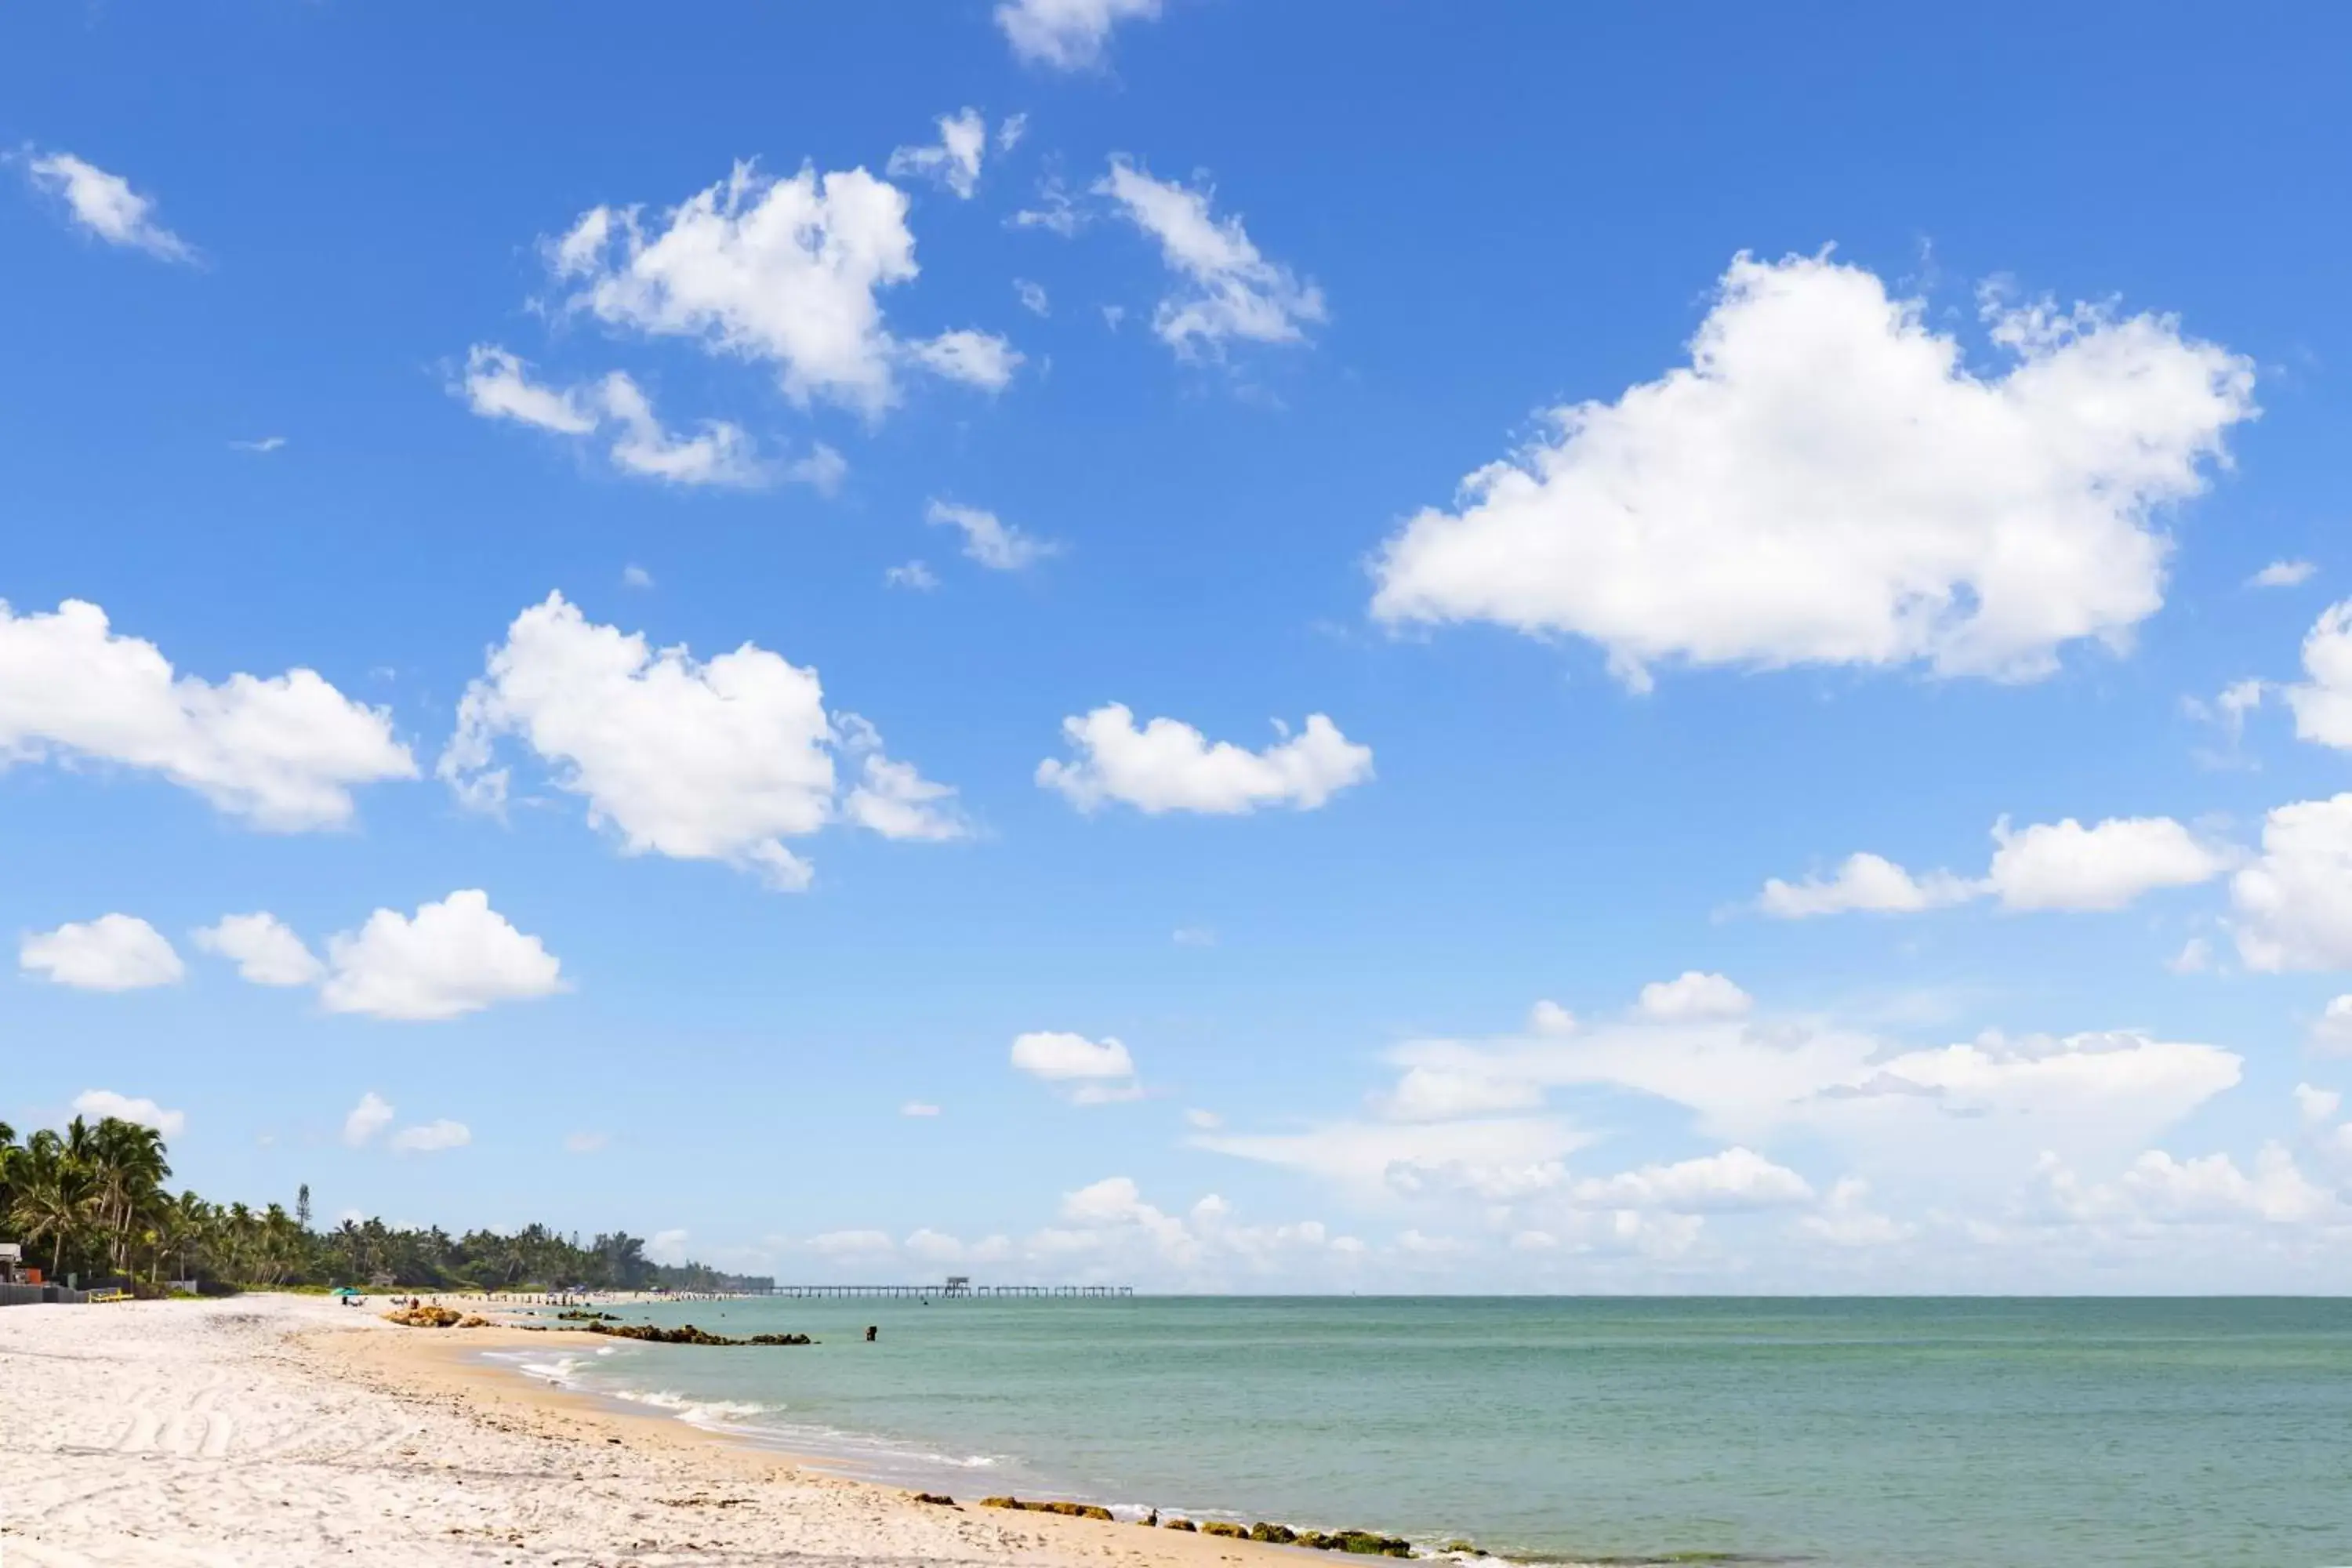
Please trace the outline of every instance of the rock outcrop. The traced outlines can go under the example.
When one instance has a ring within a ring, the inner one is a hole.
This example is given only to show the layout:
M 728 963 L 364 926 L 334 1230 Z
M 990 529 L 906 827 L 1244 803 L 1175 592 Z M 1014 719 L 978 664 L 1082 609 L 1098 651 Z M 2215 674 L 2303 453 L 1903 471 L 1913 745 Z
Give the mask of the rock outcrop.
M 583 1331 L 647 1342 L 727 1347 L 783 1345 L 799 1346 L 815 1343 L 808 1334 L 758 1334 L 740 1339 L 710 1334 L 690 1324 L 669 1330 L 650 1324 L 624 1324 L 616 1326 L 599 1321 L 583 1324 Z
M 1112 1521 L 1115 1517 L 1107 1507 L 1066 1501 L 1031 1501 L 1009 1496 L 984 1498 L 980 1506 L 1022 1511 L 1030 1511 Z

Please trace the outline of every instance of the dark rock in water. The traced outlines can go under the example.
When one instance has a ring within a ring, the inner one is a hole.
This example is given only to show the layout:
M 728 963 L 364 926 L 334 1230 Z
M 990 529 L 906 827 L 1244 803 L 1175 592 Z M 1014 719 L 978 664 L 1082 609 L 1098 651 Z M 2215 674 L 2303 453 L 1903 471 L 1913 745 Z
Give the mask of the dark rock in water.
M 1466 1540 L 1455 1539 L 1445 1542 L 1438 1549 L 1441 1553 L 1483 1558 L 1490 1554 Z
M 1410 1542 L 1401 1538 L 1388 1537 L 1374 1531 L 1357 1530 L 1344 1530 L 1328 1536 L 1329 1544 L 1323 1549 L 1358 1554 L 1411 1557 L 1413 1552 Z
M 1250 1539 L 1256 1542 L 1288 1544 L 1298 1541 L 1298 1533 L 1281 1524 L 1261 1521 L 1252 1526 L 1248 1533 Z
M 952 1497 L 942 1494 L 933 1494 L 926 1492 L 919 1492 L 914 1495 L 913 1500 L 919 1503 L 951 1507 L 957 1506 Z
M 1238 1524 L 1217 1521 L 1202 1522 L 1199 1532 L 1209 1535 L 1247 1540 L 1249 1532 Z
M 665 1329 L 650 1324 L 625 1324 L 616 1327 L 598 1321 L 583 1324 L 584 1331 L 593 1333 L 649 1342 L 726 1347 L 753 1345 L 807 1345 L 815 1342 L 806 1334 L 758 1334 L 743 1340 L 710 1334 L 690 1324 L 676 1329 Z
M 624 1321 L 616 1315 L 586 1310 L 566 1310 L 554 1314 L 559 1321 L 618 1322 Z
M 1197 1526 L 1190 1519 L 1175 1518 L 1163 1521 L 1162 1528 L 1190 1532 L 1197 1531 Z

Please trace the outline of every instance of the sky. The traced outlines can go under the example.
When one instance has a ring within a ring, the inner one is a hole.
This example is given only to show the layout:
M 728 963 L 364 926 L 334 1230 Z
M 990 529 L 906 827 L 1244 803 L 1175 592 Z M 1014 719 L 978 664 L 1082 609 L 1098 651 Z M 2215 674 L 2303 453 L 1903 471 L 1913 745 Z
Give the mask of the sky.
M 1785 14 L 1233 0 L 943 0 L 935 5 L 394 7 L 354 0 L 241 0 L 196 13 L 89 3 L 0 16 L 0 1120 L 122 1113 L 163 1128 L 179 1179 L 208 1195 L 458 1228 L 541 1221 L 791 1280 L 1105 1282 L 1238 1291 L 2336 1291 L 2352 1274 L 2352 582 L 2345 488 L 2346 18 L 1992 5 L 1965 30 L 1840 5 Z

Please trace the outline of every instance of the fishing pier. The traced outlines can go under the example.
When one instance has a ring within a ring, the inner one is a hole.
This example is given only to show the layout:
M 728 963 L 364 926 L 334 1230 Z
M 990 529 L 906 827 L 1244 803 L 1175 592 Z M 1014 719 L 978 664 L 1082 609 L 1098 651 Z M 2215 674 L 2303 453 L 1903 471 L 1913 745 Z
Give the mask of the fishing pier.
M 789 1299 L 903 1299 L 935 1300 L 1084 1299 L 1127 1299 L 1135 1295 L 1132 1286 L 1088 1285 L 974 1285 L 967 1276 L 951 1276 L 943 1283 L 905 1285 L 892 1284 L 772 1284 L 755 1293 Z

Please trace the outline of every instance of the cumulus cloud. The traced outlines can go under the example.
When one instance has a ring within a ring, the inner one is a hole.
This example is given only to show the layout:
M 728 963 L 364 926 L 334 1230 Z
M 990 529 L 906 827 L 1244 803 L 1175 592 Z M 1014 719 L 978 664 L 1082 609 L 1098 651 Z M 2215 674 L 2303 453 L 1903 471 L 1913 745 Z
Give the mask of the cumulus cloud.
M 27 156 L 24 166 L 36 187 L 62 200 L 74 225 L 110 245 L 137 249 L 164 260 L 191 263 L 197 259 L 195 249 L 156 220 L 153 198 L 137 193 L 124 178 L 99 167 L 69 153 L 58 152 Z
M 1090 69 L 1101 65 L 1108 37 L 1120 21 L 1155 18 L 1160 15 L 1161 0 L 1001 0 L 993 16 L 1017 57 L 1024 61 L 1066 71 Z
M 1239 216 L 1213 216 L 1212 193 L 1155 179 L 1125 159 L 1115 157 L 1095 192 L 1109 198 L 1134 225 L 1159 243 L 1165 264 L 1186 286 L 1159 304 L 1154 316 L 1154 332 L 1181 356 L 1219 353 L 1229 339 L 1277 344 L 1302 341 L 1305 326 L 1324 321 L 1327 310 L 1318 288 L 1262 255 L 1247 235 Z
M 586 799 L 591 824 L 614 829 L 625 853 L 715 860 L 756 870 L 776 887 L 804 888 L 811 869 L 784 842 L 845 819 L 891 837 L 941 838 L 962 832 L 949 805 L 950 792 L 884 756 L 873 728 L 851 715 L 828 715 L 817 674 L 751 644 L 700 662 L 681 647 L 654 650 L 643 636 L 589 622 L 558 593 L 518 616 L 460 702 L 458 728 L 439 762 L 439 774 L 471 805 L 502 806 L 510 783 L 508 769 L 494 765 L 498 742 L 514 736 L 550 767 L 554 786 Z M 836 754 L 854 761 L 858 780 L 844 792 L 836 777 Z
M 1372 750 L 1349 742 L 1325 714 L 1311 714 L 1297 735 L 1277 724 L 1278 742 L 1255 752 L 1227 742 L 1209 742 L 1200 731 L 1171 718 L 1156 718 L 1139 730 L 1128 707 L 1112 703 L 1063 721 L 1064 735 L 1079 755 L 1071 762 L 1047 758 L 1036 768 L 1036 783 L 1060 792 L 1081 810 L 1091 811 L 1109 802 L 1123 803 L 1152 815 L 1179 811 L 1217 815 L 1243 814 L 1276 805 L 1314 810 L 1341 790 L 1371 777 Z
M 2294 716 L 2298 738 L 2338 749 L 2352 748 L 2352 599 L 2331 605 L 2322 613 L 2303 643 L 2302 657 L 2306 680 L 2284 688 L 2284 694 Z
M 1939 870 L 1919 878 L 1883 857 L 1862 852 L 1849 857 L 1832 878 L 1794 883 L 1768 879 L 1758 904 L 1764 913 L 1790 920 L 1850 911 L 1916 912 L 1990 896 L 2007 910 L 2117 910 L 2149 891 L 2200 884 L 2224 874 L 2233 862 L 2230 853 L 2203 842 L 2171 818 L 2109 818 L 2086 828 L 2074 818 L 2013 830 L 2005 816 L 1991 828 L 1996 848 L 1986 877 L 1970 881 Z
M 1070 1100 L 1082 1106 L 1139 1099 L 1143 1093 L 1129 1050 L 1120 1040 L 1108 1036 L 1098 1042 L 1071 1032 L 1028 1032 L 1015 1037 L 1010 1050 L 1010 1062 L 1015 1069 L 1064 1088 Z
M 1640 1014 L 1647 1018 L 1666 1021 L 1740 1016 L 1750 1009 L 1753 1001 L 1747 993 L 1724 975 L 1688 970 L 1673 981 L 1647 983 L 1642 989 L 1637 1005 Z
M 1849 1176 L 1839 1180 L 1818 1210 L 1798 1220 L 1799 1233 L 1839 1247 L 1857 1248 L 1894 1245 L 1917 1235 L 1919 1226 L 1872 1209 L 1868 1205 L 1869 1184 L 1861 1178 Z
M 891 154 L 885 171 L 890 177 L 914 176 L 935 181 L 962 199 L 970 199 L 975 193 L 988 142 L 985 120 L 978 110 L 968 107 L 956 113 L 939 117 L 940 141 L 934 144 L 898 147 Z
M 538 428 L 570 435 L 584 435 L 595 429 L 600 416 L 578 388 L 558 389 L 532 380 L 528 364 L 508 350 L 492 344 L 478 343 L 469 348 L 466 370 L 453 390 L 465 398 L 473 413 L 484 417 L 509 419 Z
M 1013 281 L 1016 296 L 1024 309 L 1039 317 L 1050 316 L 1051 311 L 1049 294 L 1044 286 L 1029 279 L 1017 279 Z
M 1019 359 L 999 340 L 964 331 L 909 347 L 886 326 L 879 295 L 918 275 L 905 193 L 861 169 L 819 174 L 809 165 L 789 179 L 769 178 L 750 162 L 738 162 L 728 179 L 704 189 L 649 226 L 639 208 L 594 207 L 547 249 L 557 280 L 573 286 L 569 307 L 651 336 L 689 339 L 715 353 L 768 363 L 788 397 L 803 405 L 821 398 L 877 416 L 898 399 L 897 367 L 911 362 L 954 378 L 999 386 Z
M 0 766 L 60 756 L 152 772 L 202 795 L 216 808 L 263 829 L 291 832 L 341 826 L 352 816 L 352 785 L 416 776 L 415 758 L 393 735 L 389 713 L 352 701 L 312 670 L 299 668 L 268 679 L 236 673 L 219 685 L 176 672 L 154 644 L 113 634 L 105 612 L 94 604 L 67 599 L 54 614 L 18 615 L 0 601 Z
M 1605 1178 L 1578 1182 L 1571 1190 L 1572 1200 L 1581 1206 L 1603 1208 L 1660 1209 L 1684 1213 L 1762 1209 L 1811 1203 L 1814 1189 L 1800 1174 L 1744 1147 L 1733 1147 L 1718 1153 L 1667 1164 L 1652 1164 Z
M 1421 1121 L 1450 1121 L 1500 1112 L 1534 1109 L 1544 1103 L 1542 1086 L 1517 1079 L 1494 1078 L 1476 1072 L 1418 1066 L 1403 1073 L 1394 1089 L 1375 1101 L 1383 1113 L 1399 1120 Z
M 193 934 L 198 948 L 236 963 L 241 977 L 249 983 L 274 987 L 290 987 L 312 984 L 324 974 L 324 967 L 293 930 L 267 911 L 224 916 L 216 924 L 199 930 Z
M 2316 574 L 2315 563 L 2306 560 L 2280 560 L 2269 563 L 2248 578 L 2245 586 L 2257 588 L 2299 586 Z
M 886 568 L 884 574 L 884 585 L 920 593 L 934 591 L 940 584 L 940 579 L 924 562 L 919 559 Z
M 2346 1216 L 2334 1193 L 2307 1178 L 2285 1147 L 2272 1142 L 2258 1151 L 2251 1173 L 2222 1152 L 2182 1160 L 2160 1149 L 2143 1152 L 2112 1185 L 2085 1183 L 2057 1155 L 2044 1155 L 2035 1173 L 2033 1199 L 2045 1215 L 2077 1224 L 2119 1226 L 2223 1225 L 2251 1220 L 2271 1225 L 2297 1225 L 2326 1220 L 2339 1223 Z
M 74 1111 L 79 1116 L 94 1119 L 113 1119 L 152 1128 L 167 1139 L 178 1137 L 187 1124 L 184 1111 L 164 1109 L 151 1098 L 125 1096 L 110 1089 L 94 1089 L 82 1091 L 71 1101 Z
M 369 1090 L 345 1117 L 341 1134 L 341 1141 L 347 1147 L 359 1148 L 368 1144 L 391 1125 L 396 1115 L 395 1108 L 373 1090 Z
M 2340 1091 L 2324 1089 L 2305 1083 L 2298 1083 L 2292 1091 L 2300 1119 L 2307 1123 L 2323 1123 L 2332 1120 L 2343 1104 L 2343 1097 Z
M 485 891 L 463 889 L 419 907 L 414 918 L 379 908 L 358 931 L 338 934 L 328 941 L 329 974 L 320 990 L 326 1010 L 401 1020 L 447 1020 L 499 1003 L 547 996 L 564 989 L 559 959 L 548 952 L 539 938 L 523 933 L 490 907 Z
M 1811 878 L 1794 884 L 1777 879 L 1768 879 L 1758 904 L 1764 913 L 1782 919 L 1796 919 L 1853 911 L 1884 912 L 1916 912 L 1965 900 L 1977 893 L 1976 886 L 1940 872 L 1916 879 L 1902 867 L 1878 855 L 1860 851 L 1848 857 L 1830 879 Z
M 2320 1017 L 2314 1024 L 2311 1035 L 2312 1046 L 2324 1054 L 2352 1054 L 2352 994 L 2336 996 L 2326 1004 Z
M 467 1146 L 472 1142 L 469 1127 L 463 1123 L 445 1118 L 429 1122 L 403 1128 L 390 1138 L 388 1147 L 397 1152 L 432 1153 Z
M 1572 634 L 1599 643 L 1620 678 L 1640 689 L 1654 663 L 1747 667 L 1925 664 L 1934 674 L 2030 680 L 2050 673 L 2063 645 L 2087 637 L 2118 645 L 2160 605 L 2168 541 L 2153 521 L 2158 509 L 2200 494 L 2231 426 L 2254 416 L 2251 362 L 2183 334 L 2171 318 L 1990 304 L 1990 335 L 2011 361 L 2000 375 L 1973 374 L 1955 340 L 1930 329 L 1922 302 L 1891 300 L 1877 276 L 1820 256 L 1766 262 L 1737 257 L 1691 346 L 1691 363 L 1621 396 L 1558 410 L 1553 436 L 1468 477 L 1457 511 L 1423 510 L 1386 543 L 1375 565 L 1374 614 L 1390 623 L 1488 620 L 1536 636 Z
M 2230 887 L 2234 913 L 2232 930 L 2240 958 L 2256 971 L 2332 970 L 2352 967 L 2352 793 L 2326 799 L 2292 803 L 2267 813 L 2259 858 L 2237 873 Z
M 110 912 L 89 922 L 69 922 L 49 931 L 26 934 L 20 942 L 20 967 L 26 973 L 44 975 L 53 983 L 78 989 L 115 992 L 149 988 L 176 984 L 184 976 L 184 963 L 166 938 L 142 918 Z
M 1016 571 L 1059 552 L 1059 546 L 1003 523 L 994 512 L 935 500 L 929 501 L 925 517 L 929 524 L 954 527 L 963 535 L 962 553 L 968 558 L 993 571 Z

